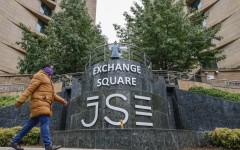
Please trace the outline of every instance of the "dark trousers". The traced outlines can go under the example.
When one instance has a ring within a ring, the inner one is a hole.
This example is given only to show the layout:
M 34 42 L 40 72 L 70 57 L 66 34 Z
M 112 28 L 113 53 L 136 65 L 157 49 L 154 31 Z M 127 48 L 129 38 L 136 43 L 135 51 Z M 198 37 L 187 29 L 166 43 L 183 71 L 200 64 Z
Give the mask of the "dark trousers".
M 50 116 L 46 115 L 39 115 L 41 116 L 34 117 L 29 119 L 29 120 L 17 134 L 11 141 L 15 143 L 19 143 L 22 138 L 35 126 L 40 122 L 40 130 L 43 141 L 43 142 L 45 146 L 46 147 L 52 144 L 50 137 L 50 132 L 49 128 L 50 120 Z

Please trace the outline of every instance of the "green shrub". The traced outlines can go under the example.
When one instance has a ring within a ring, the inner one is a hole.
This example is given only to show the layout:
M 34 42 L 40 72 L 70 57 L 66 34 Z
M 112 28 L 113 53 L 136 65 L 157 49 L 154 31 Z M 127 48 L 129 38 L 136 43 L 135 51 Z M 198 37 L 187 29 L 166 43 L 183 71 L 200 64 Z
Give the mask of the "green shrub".
M 7 146 L 7 145 L 10 141 L 17 133 L 22 127 L 18 126 L 17 127 L 9 128 L 0 128 L 0 146 Z M 25 145 L 35 145 L 39 143 L 40 133 L 40 129 L 38 127 L 34 127 L 22 140 L 22 143 Z
M 188 91 L 199 93 L 200 93 L 212 96 L 217 97 L 224 99 L 230 100 L 233 101 L 240 102 L 240 94 L 238 93 L 231 93 L 217 89 L 208 89 L 198 86 L 194 87 L 191 87 Z
M 13 130 L 6 128 L 8 129 L 4 129 L 0 130 L 0 146 L 6 146 L 9 141 L 10 143 L 10 141 L 14 136 L 16 134 Z
M 213 131 L 208 133 L 207 136 L 208 141 L 214 146 L 227 148 L 230 149 L 239 150 L 240 148 L 240 129 L 235 129 L 221 128 L 217 128 Z
M 22 140 L 23 144 L 26 145 L 34 145 L 39 144 L 40 134 L 40 129 L 36 127 L 32 129 Z
M 0 99 L 0 107 L 8 106 L 11 105 L 15 104 L 19 96 L 1 96 Z

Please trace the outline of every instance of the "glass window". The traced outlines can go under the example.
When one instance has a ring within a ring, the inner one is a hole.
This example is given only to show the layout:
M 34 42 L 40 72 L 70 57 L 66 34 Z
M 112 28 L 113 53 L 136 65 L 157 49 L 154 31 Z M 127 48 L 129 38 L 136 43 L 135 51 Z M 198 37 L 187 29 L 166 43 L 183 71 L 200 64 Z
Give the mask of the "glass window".
M 45 15 L 50 16 L 51 16 L 52 12 L 52 11 L 49 7 L 42 3 L 40 8 L 40 12 Z
M 196 0 L 189 6 L 196 9 L 200 9 L 202 4 L 201 1 L 202 0 Z
M 36 30 L 39 32 L 44 33 L 45 23 L 40 20 L 39 19 L 36 26 Z

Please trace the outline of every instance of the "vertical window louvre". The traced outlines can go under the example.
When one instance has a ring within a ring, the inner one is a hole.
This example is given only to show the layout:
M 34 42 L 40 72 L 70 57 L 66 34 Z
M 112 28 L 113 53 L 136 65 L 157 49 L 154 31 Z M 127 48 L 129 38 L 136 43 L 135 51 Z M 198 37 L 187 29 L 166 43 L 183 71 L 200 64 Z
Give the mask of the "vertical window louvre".
M 45 26 L 44 22 L 43 22 L 40 20 L 39 19 L 36 26 L 36 30 L 39 32 L 44 33 L 44 30 Z

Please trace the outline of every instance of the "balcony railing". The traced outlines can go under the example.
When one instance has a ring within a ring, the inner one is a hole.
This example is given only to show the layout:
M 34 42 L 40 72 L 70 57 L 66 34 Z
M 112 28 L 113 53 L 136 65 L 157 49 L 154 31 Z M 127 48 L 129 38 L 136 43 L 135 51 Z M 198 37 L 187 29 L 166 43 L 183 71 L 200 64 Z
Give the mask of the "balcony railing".
M 197 74 L 192 74 L 188 72 L 181 72 L 175 71 L 159 70 L 152 70 L 153 73 L 155 77 L 159 76 L 163 76 L 167 84 L 176 84 L 178 79 L 181 80 L 185 80 L 198 82 L 202 82 L 202 78 L 201 75 Z
M 125 60 L 129 60 L 138 62 L 142 64 L 151 68 L 151 63 L 150 59 L 143 50 L 136 46 L 131 44 L 121 43 L 117 43 L 120 49 L 121 53 L 118 54 L 120 54 L 120 58 L 119 59 Z M 95 48 L 91 53 L 87 62 L 86 61 L 85 69 L 86 69 L 91 66 L 100 62 L 111 60 L 111 48 L 114 43 L 110 43 L 112 44 L 107 44 L 101 45 Z

